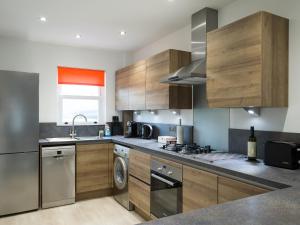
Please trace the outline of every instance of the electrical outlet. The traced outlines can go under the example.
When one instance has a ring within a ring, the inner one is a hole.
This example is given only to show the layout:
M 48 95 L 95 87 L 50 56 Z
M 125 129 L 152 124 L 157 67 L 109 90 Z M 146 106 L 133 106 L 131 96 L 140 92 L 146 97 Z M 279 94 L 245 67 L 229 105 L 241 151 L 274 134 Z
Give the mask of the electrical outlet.
M 170 126 L 169 129 L 170 132 L 176 132 L 176 126 Z

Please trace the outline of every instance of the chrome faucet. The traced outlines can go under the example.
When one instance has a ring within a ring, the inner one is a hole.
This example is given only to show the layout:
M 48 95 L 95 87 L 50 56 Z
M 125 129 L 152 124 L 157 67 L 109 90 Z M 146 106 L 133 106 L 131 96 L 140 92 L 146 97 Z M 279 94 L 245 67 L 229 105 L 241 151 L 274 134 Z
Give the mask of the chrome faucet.
M 85 115 L 81 114 L 78 114 L 74 116 L 72 122 L 72 129 L 70 133 L 71 138 L 74 139 L 76 137 L 75 124 L 75 119 L 78 117 L 83 117 L 87 123 L 87 117 Z

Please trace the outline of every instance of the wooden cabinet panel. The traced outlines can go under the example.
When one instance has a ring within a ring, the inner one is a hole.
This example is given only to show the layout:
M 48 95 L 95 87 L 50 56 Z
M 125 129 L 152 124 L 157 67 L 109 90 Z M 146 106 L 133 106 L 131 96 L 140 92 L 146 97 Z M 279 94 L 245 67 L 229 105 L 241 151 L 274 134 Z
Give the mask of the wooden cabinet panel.
M 146 108 L 149 109 L 169 109 L 169 84 L 164 84 L 160 83 L 160 80 L 169 73 L 170 69 L 169 71 L 170 66 L 169 61 L 161 61 L 153 59 L 151 59 L 149 64 L 147 63 L 146 87 Z M 151 61 L 157 61 L 156 65 Z M 160 58 L 160 54 L 158 57 Z M 165 54 L 164 52 L 163 55 Z
M 130 86 L 129 91 L 129 109 L 132 110 L 144 110 L 146 106 L 145 99 L 145 92 L 146 72 L 146 63 L 145 61 L 141 61 L 139 62 L 134 64 L 132 69 L 130 69 L 129 82 Z
M 180 51 L 171 49 L 163 52 L 152 57 L 147 60 L 146 87 L 146 109 L 188 109 L 192 107 L 192 91 L 191 86 L 183 86 L 164 84 L 160 83 L 160 80 L 169 74 L 176 71 L 180 68 L 187 65 L 191 63 L 191 56 L 189 52 Z
M 129 174 L 148 184 L 150 184 L 150 165 L 151 155 L 138 151 L 131 149 L 129 155 Z
M 110 176 L 109 171 L 110 164 L 109 161 L 109 144 L 86 144 L 82 145 L 77 145 L 76 168 L 76 193 L 81 193 L 101 190 L 106 189 L 111 187 L 110 183 L 111 183 L 109 176 Z
M 129 201 L 132 203 L 144 213 L 145 215 L 150 217 L 150 186 L 139 180 L 131 176 L 129 176 L 128 191 L 129 189 Z
M 265 12 L 259 12 L 219 29 L 209 32 L 207 38 L 207 94 L 208 102 L 210 107 L 246 107 L 250 106 L 267 107 L 282 107 L 287 106 L 287 94 L 288 88 L 287 84 L 288 74 L 288 20 Z M 282 63 L 274 63 L 279 61 Z
M 172 49 L 170 49 L 147 59 L 138 62 L 125 68 L 118 70 L 116 74 L 116 110 L 128 110 L 173 109 L 192 109 L 192 86 L 181 86 L 165 84 L 160 83 L 160 80 L 164 77 L 184 66 L 190 64 L 191 60 L 191 53 Z
M 115 90 L 116 108 L 118 110 L 129 110 L 129 71 L 126 69 L 122 69 L 124 70 L 117 71 L 116 75 L 115 84 Z
M 201 208 L 205 208 L 217 204 L 217 175 L 200 170 L 187 166 L 183 166 L 183 212 L 187 212 L 193 210 Z
M 258 187 L 248 184 L 235 180 L 219 176 L 218 181 L 218 203 L 223 203 L 239 199 L 256 195 L 265 193 L 269 191 L 269 190 Z

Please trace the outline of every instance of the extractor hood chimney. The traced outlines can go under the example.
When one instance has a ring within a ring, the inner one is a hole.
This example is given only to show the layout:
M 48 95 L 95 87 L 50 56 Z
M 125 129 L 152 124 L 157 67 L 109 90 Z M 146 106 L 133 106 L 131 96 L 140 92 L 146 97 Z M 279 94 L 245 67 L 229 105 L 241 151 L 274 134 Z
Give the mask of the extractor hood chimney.
M 180 84 L 201 84 L 206 82 L 206 61 L 207 39 L 207 32 L 211 31 L 218 28 L 218 11 L 214 9 L 209 8 L 205 8 L 192 15 L 192 22 L 191 26 L 192 38 L 191 42 L 192 58 L 192 63 L 189 65 L 181 68 L 174 73 L 170 74 L 166 77 L 161 80 L 161 83 Z

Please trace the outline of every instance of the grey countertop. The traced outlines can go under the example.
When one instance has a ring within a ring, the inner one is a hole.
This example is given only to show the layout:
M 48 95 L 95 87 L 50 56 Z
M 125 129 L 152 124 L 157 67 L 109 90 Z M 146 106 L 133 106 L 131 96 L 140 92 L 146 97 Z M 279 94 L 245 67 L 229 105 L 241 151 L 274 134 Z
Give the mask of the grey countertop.
M 96 142 L 112 142 L 118 144 L 122 144 L 148 153 L 153 154 L 204 170 L 225 176 L 232 177 L 265 187 L 269 187 L 275 189 L 280 189 L 265 194 L 251 197 L 203 209 L 196 210 L 190 213 L 180 214 L 162 219 L 154 220 L 143 224 L 152 225 L 202 225 L 212 224 L 216 225 L 220 224 L 225 225 L 236 225 L 244 224 L 249 225 L 288 224 L 300 224 L 300 170 L 290 170 L 266 166 L 260 161 L 257 163 L 249 162 L 244 159 L 226 160 L 217 161 L 212 163 L 205 161 L 197 160 L 188 155 L 181 155 L 177 153 L 170 152 L 160 149 L 160 144 L 155 140 L 148 140 L 133 138 L 125 138 L 121 136 L 113 136 Z M 49 145 L 66 144 L 64 143 L 50 143 L 45 140 L 40 140 L 41 145 Z M 84 141 L 78 142 L 94 142 L 96 141 Z

